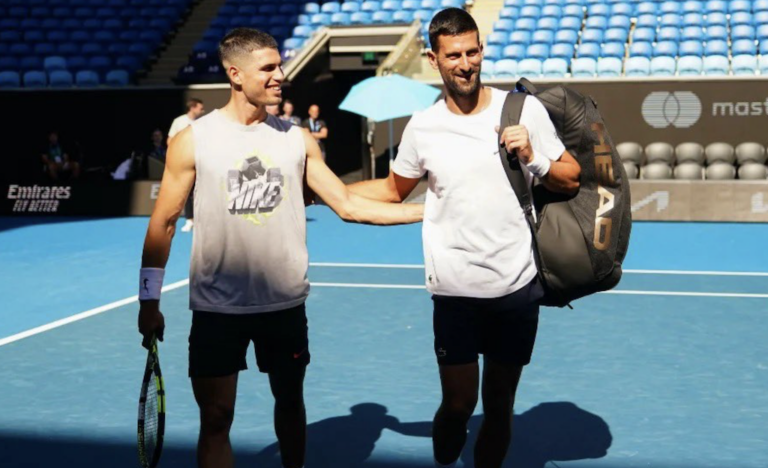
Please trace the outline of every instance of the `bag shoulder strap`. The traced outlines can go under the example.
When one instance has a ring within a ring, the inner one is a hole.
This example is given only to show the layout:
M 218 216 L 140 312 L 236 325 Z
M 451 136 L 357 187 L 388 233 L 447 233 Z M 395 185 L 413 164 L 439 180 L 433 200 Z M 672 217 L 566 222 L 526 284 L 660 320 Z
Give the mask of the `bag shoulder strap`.
M 512 154 L 508 154 L 505 147 L 501 144 L 499 153 L 502 165 L 509 181 L 527 218 L 530 218 L 529 222 L 533 221 L 531 195 L 524 175 L 521 168 L 518 158 Z M 527 94 L 523 92 L 509 92 L 503 106 L 499 130 L 501 132 L 507 127 L 519 124 L 523 107 Z

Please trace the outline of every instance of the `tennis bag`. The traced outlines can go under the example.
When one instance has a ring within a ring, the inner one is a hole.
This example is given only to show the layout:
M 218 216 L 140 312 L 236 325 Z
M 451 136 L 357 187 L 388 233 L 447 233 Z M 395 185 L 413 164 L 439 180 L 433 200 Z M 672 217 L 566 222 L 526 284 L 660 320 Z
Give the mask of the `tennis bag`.
M 543 103 L 560 138 L 568 151 L 580 164 L 581 170 L 579 192 L 573 196 L 557 194 L 538 184 L 530 191 L 516 155 L 507 154 L 503 145 L 500 151 L 503 166 L 523 210 L 533 235 L 534 255 L 545 292 L 542 305 L 562 307 L 577 299 L 597 292 L 611 289 L 619 283 L 622 273 L 622 263 L 627 252 L 631 228 L 631 209 L 629 183 L 621 161 L 594 100 L 564 86 L 555 86 L 539 92 L 527 79 L 521 79 L 505 101 L 499 130 L 519 123 L 524 101 L 532 96 Z M 538 219 L 534 219 L 531 198 L 533 199 Z

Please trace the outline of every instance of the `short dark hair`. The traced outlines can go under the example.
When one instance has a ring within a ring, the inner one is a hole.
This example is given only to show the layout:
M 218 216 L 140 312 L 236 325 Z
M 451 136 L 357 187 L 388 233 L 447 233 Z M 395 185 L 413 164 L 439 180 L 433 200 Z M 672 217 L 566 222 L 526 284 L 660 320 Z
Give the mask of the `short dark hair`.
M 429 39 L 433 53 L 438 51 L 438 42 L 439 36 L 447 35 L 448 36 L 455 36 L 471 32 L 477 32 L 479 42 L 479 30 L 475 21 L 469 13 L 462 9 L 458 8 L 447 8 L 437 13 L 431 21 L 429 28 Z
M 218 54 L 222 64 L 226 61 L 230 61 L 235 57 L 239 55 L 249 54 L 253 51 L 268 48 L 279 50 L 276 40 L 269 34 L 259 30 L 250 28 L 235 28 L 227 33 L 221 40 L 218 47 Z
M 189 98 L 186 103 L 186 107 L 187 111 L 188 112 L 199 105 L 203 104 L 203 100 L 196 98 Z

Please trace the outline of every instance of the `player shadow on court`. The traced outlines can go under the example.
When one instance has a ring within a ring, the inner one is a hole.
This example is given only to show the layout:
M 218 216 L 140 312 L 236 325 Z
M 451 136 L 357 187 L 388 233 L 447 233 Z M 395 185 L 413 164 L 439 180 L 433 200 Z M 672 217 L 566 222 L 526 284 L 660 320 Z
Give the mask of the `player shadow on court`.
M 549 462 L 604 458 L 613 441 L 608 424 L 600 417 L 582 409 L 570 402 L 552 402 L 540 404 L 514 418 L 515 432 L 512 448 L 505 460 L 502 468 L 543 468 Z M 422 437 L 431 437 L 432 421 L 404 423 L 389 415 L 386 407 L 375 403 L 361 403 L 350 408 L 351 414 L 327 419 L 308 425 L 306 468 L 358 468 L 365 465 L 380 468 L 394 467 L 431 468 L 431 464 L 407 464 L 393 460 L 391 464 L 386 462 L 366 463 L 385 429 L 407 436 Z M 473 448 L 483 417 L 477 414 L 469 422 L 467 443 L 460 457 L 465 468 L 474 468 Z M 268 468 L 280 468 L 279 452 L 276 442 L 255 455 L 253 466 Z

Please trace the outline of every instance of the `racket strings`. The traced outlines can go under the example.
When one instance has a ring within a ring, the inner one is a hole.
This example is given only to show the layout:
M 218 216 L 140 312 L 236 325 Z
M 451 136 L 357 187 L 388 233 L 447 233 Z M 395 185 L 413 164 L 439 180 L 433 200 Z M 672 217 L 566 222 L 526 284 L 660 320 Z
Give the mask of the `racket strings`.
M 147 389 L 146 400 L 144 414 L 144 447 L 147 458 L 151 461 L 157 447 L 158 432 L 159 428 L 158 419 L 158 393 L 156 376 L 153 372 L 150 378 Z

